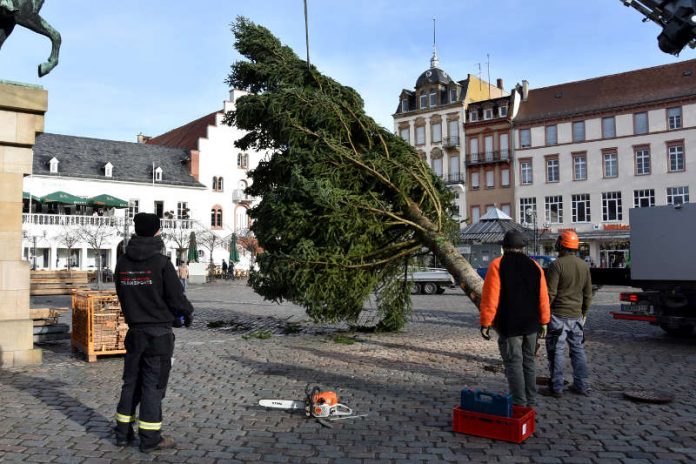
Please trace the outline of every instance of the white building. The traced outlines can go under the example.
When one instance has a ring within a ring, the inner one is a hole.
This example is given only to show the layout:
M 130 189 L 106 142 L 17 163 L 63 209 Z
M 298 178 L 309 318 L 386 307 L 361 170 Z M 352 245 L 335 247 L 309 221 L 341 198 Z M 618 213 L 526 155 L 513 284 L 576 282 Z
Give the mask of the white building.
M 494 86 L 471 75 L 461 81 L 454 81 L 440 66 L 437 54 L 434 50 L 430 67 L 419 76 L 415 85 L 415 90 L 403 89 L 400 95 L 399 106 L 393 115 L 395 132 L 418 150 L 421 156 L 454 193 L 460 219 L 466 219 L 467 213 L 465 179 L 465 150 L 466 144 L 463 125 L 466 120 L 467 105 L 471 102 L 504 96 L 502 79 L 498 79 L 498 85 Z
M 598 266 L 623 266 L 628 260 L 629 208 L 688 202 L 696 187 L 696 59 L 673 64 L 530 90 L 514 121 L 515 157 L 515 199 L 519 222 L 538 226 L 547 254 L 561 229 L 575 229 L 581 240 L 581 254 L 588 257 Z
M 106 235 L 101 251 L 103 264 L 113 268 L 124 235 L 133 233 L 131 217 L 138 212 L 156 213 L 161 217 L 164 235 L 170 238 L 166 241 L 167 251 L 174 261 L 181 249 L 174 237 L 187 244 L 190 231 L 210 231 L 220 239 L 211 259 L 217 264 L 229 256 L 228 245 L 229 236 L 234 232 L 243 236 L 248 233 L 249 225 L 248 209 L 255 201 L 243 192 L 251 181 L 247 174 L 264 156 L 254 151 L 243 152 L 233 146 L 245 133 L 222 123 L 224 113 L 234 109 L 234 100 L 243 94 L 235 90 L 222 109 L 157 137 L 151 138 L 139 136 L 140 144 L 51 134 L 39 134 L 34 150 L 33 174 L 25 179 L 25 198 L 43 197 L 56 192 L 65 192 L 84 199 L 105 194 L 127 201 L 130 207 L 124 209 L 101 208 L 96 206 L 50 203 L 42 204 L 25 200 L 23 256 L 32 261 L 35 251 L 37 269 L 63 269 L 68 263 L 67 237 L 75 236 L 78 230 L 102 229 Z M 83 270 L 96 266 L 96 253 L 88 243 L 80 240 L 72 248 L 71 262 Z M 198 248 L 201 261 L 209 262 L 210 253 L 199 239 Z M 249 267 L 249 254 L 240 246 L 240 266 Z

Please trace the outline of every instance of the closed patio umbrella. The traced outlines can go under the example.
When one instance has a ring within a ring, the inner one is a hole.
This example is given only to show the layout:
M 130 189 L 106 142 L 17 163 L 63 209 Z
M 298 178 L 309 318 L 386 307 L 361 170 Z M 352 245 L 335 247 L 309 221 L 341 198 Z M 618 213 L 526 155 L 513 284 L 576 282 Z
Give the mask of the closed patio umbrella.
M 127 208 L 130 204 L 126 201 L 118 198 L 107 194 L 103 194 L 93 197 L 89 198 L 87 201 L 90 206 L 110 207 L 117 208 Z
M 189 262 L 198 262 L 198 255 L 196 239 L 195 233 L 192 231 L 190 234 L 188 252 L 187 258 Z
M 237 248 L 237 237 L 235 233 L 234 232 L 231 236 L 230 240 L 229 251 L 229 260 L 230 264 L 235 263 L 240 261 L 239 256 Z
M 87 205 L 87 199 L 80 197 L 61 191 L 57 191 L 50 194 L 41 197 L 40 201 L 43 203 L 55 203 L 67 205 Z

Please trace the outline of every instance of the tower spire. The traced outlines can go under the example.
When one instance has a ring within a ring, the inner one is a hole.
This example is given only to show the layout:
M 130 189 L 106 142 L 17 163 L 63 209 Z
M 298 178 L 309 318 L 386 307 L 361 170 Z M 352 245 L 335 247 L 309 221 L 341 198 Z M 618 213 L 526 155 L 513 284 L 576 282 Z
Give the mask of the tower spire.
M 430 61 L 431 65 L 430 68 L 435 68 L 439 67 L 440 64 L 436 46 L 436 18 L 433 18 L 433 54 Z

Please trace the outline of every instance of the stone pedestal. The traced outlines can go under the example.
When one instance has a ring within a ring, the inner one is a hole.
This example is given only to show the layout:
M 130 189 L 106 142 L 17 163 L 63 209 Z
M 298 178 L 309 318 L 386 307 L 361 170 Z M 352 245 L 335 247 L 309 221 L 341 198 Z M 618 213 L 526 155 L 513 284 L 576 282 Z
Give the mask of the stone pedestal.
M 47 108 L 47 92 L 39 87 L 0 81 L 0 367 L 6 368 L 42 363 L 42 350 L 33 348 L 33 324 L 29 312 L 29 264 L 21 259 L 23 177 L 32 171 L 32 150 L 36 134 L 43 131 L 44 121 L 43 116 Z

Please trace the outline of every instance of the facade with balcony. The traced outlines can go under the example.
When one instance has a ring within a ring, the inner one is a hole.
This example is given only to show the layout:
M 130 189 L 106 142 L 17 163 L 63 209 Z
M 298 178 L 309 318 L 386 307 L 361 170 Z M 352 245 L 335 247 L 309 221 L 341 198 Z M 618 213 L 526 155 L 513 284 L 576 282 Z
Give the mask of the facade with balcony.
M 515 212 L 514 195 L 514 173 L 512 169 L 511 122 L 513 110 L 513 102 L 520 97 L 516 91 L 510 96 L 470 103 L 467 109 L 467 120 L 463 127 L 467 141 L 466 145 L 467 197 L 466 201 L 468 206 L 467 217 L 469 224 L 476 224 L 487 212 L 499 209 L 508 216 L 513 217 Z
M 513 135 L 515 154 L 513 158 L 516 220 L 531 226 L 534 221 L 541 232 L 543 251 L 550 252 L 558 232 L 564 229 L 575 229 L 581 240 L 581 254 L 597 266 L 624 267 L 629 261 L 629 210 L 633 208 L 690 202 L 696 190 L 696 59 L 672 64 L 530 90 L 515 119 Z
M 133 233 L 132 216 L 139 212 L 156 213 L 160 218 L 167 251 L 174 262 L 187 244 L 190 231 L 213 233 L 220 239 L 212 254 L 199 243 L 200 261 L 219 263 L 229 255 L 227 238 L 234 232 L 243 236 L 249 229 L 248 209 L 256 200 L 243 192 L 250 181 L 246 173 L 258 164 L 262 155 L 255 152 L 242 152 L 234 148 L 234 142 L 243 135 L 241 131 L 223 124 L 224 112 L 230 111 L 239 92 L 233 92 L 223 109 L 158 137 L 150 138 L 139 136 L 139 143 L 133 143 L 51 134 L 39 134 L 34 150 L 33 175 L 25 178 L 24 225 L 24 258 L 35 262 L 38 269 L 62 269 L 68 266 L 86 269 L 96 267 L 98 255 L 103 265 L 113 268 L 121 252 L 123 239 Z M 87 198 L 107 194 L 127 202 L 124 208 L 90 205 Z M 40 202 L 41 198 L 55 192 L 66 192 L 86 201 L 66 202 Z M 90 243 L 72 238 L 80 235 L 79 231 L 99 233 L 104 236 L 98 253 Z M 250 266 L 248 253 L 240 249 L 241 266 Z
M 403 89 L 400 95 L 398 108 L 393 115 L 395 132 L 416 148 L 423 159 L 454 193 L 455 199 L 455 209 L 459 211 L 459 220 L 467 217 L 466 194 L 465 136 L 463 128 L 468 104 L 474 101 L 503 96 L 502 80 L 498 80 L 498 87 L 470 75 L 463 81 L 454 81 L 440 66 L 437 53 L 433 52 L 430 67 L 419 76 L 413 90 Z

